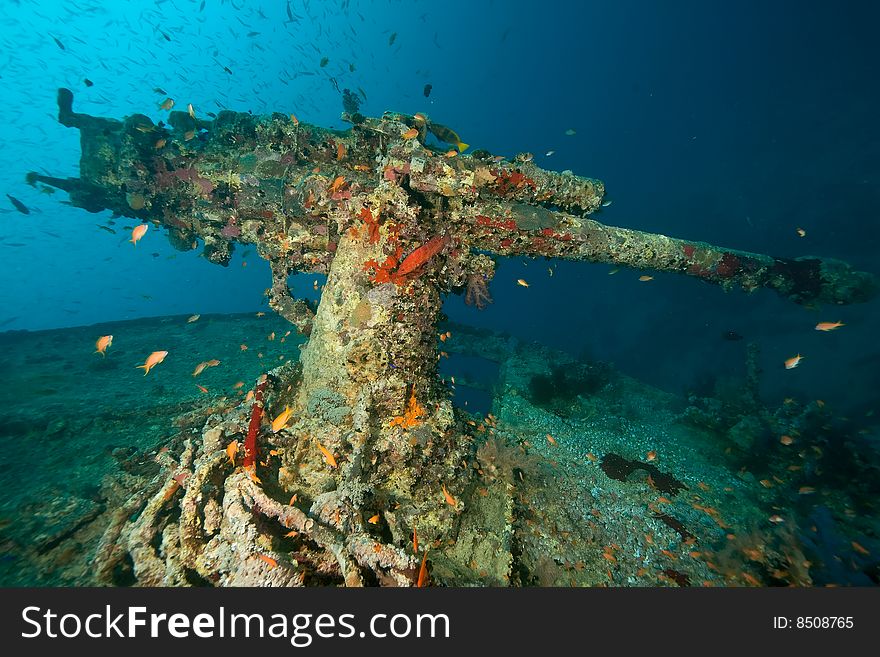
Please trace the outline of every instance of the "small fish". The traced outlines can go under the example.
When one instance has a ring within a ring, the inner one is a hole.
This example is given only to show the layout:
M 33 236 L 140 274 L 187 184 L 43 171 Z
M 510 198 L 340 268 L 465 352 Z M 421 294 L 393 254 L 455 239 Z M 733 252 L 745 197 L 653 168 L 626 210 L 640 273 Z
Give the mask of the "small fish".
M 601 207 L 606 208 L 612 205 L 613 201 L 611 200 L 607 200 L 602 202 Z
M 169 111 L 174 107 L 175 101 L 169 97 L 164 100 L 159 106 L 159 109 Z
M 638 280 L 642 282 L 646 282 L 649 281 L 654 280 L 654 277 L 649 275 L 641 275 Z
M 549 444 L 553 446 L 557 446 L 557 441 L 554 439 L 552 435 L 548 433 L 547 435 L 546 433 L 546 438 Z
M 529 287 L 529 283 L 523 279 L 517 279 L 516 283 L 520 286 L 527 288 Z
M 426 562 L 428 552 L 426 551 L 423 556 L 417 580 L 416 586 L 420 588 L 420 587 L 424 587 L 427 582 L 428 578 Z
M 816 492 L 815 488 L 811 486 L 801 486 L 798 491 L 799 494 L 802 495 L 812 494 Z
M 83 81 L 86 87 L 91 87 L 95 84 L 89 79 L 87 78 L 83 80 Z
M 298 118 L 293 114 L 290 114 L 290 118 L 294 126 L 298 126 L 300 122 Z
M 53 36 L 52 37 L 52 38 L 58 47 L 62 50 L 66 50 L 66 48 L 64 44 L 57 38 Z
M 838 321 L 836 322 L 821 322 L 816 325 L 814 330 L 826 332 L 835 330 L 846 325 L 842 322 Z
M 197 388 L 203 393 L 206 394 L 209 392 L 208 389 L 200 385 L 196 384 Z
M 801 361 L 804 357 L 798 353 L 797 355 L 786 360 L 784 362 L 785 369 L 789 370 L 798 367 Z
M 167 351 L 155 351 L 150 354 L 143 365 L 135 366 L 138 368 L 142 368 L 145 370 L 144 375 L 145 377 L 151 369 L 164 360 L 168 353 Z
M 411 128 L 405 132 L 401 135 L 403 139 L 408 140 L 415 138 L 419 135 L 419 130 L 416 128 Z
M 331 194 L 335 193 L 341 188 L 345 181 L 344 176 L 340 176 L 336 177 L 330 186 L 330 190 Z
M 153 92 L 158 94 L 161 95 L 167 95 L 167 92 L 161 88 L 157 87 L 153 89 Z
M 23 214 L 28 215 L 30 214 L 30 209 L 26 206 L 18 199 L 8 194 L 6 194 L 12 204 L 17 210 Z
M 270 341 L 274 341 L 276 336 L 274 331 L 267 336 L 267 339 Z
M 187 319 L 187 323 L 192 323 L 196 322 L 200 318 L 200 314 L 194 314 Z
M 866 556 L 870 555 L 870 551 L 864 547 L 859 543 L 855 541 L 852 541 L 851 544 L 854 550 Z
M 430 95 L 433 87 L 432 84 L 426 84 L 423 89 L 423 93 L 424 97 L 428 98 Z
M 154 147 L 157 151 L 161 149 L 166 145 L 167 141 L 166 139 L 162 138 L 163 139 L 159 139 L 155 142 Z
M 240 351 L 247 351 L 248 349 L 248 345 L 243 343 L 241 344 L 240 345 Z
M 565 131 L 565 135 L 569 136 L 573 136 L 576 134 L 576 130 L 570 128 Z
M 806 236 L 806 232 L 803 228 L 799 227 L 796 230 L 797 235 L 802 238 Z
M 445 499 L 445 502 L 451 506 L 456 507 L 457 503 L 454 497 L 450 494 L 446 488 L 445 484 L 442 484 L 441 488 Z
M 780 444 L 788 446 L 794 444 L 794 440 L 791 436 L 787 435 L 782 435 L 780 438 Z
M 148 224 L 141 224 L 133 228 L 131 235 L 132 237 L 130 241 L 134 246 L 141 239 L 147 231 L 149 226 Z
M 103 356 L 107 355 L 106 354 L 106 349 L 112 345 L 113 336 L 111 335 L 100 336 L 96 343 L 96 351 L 93 353 L 99 353 Z
M 278 566 L 278 562 L 273 558 L 262 554 L 258 554 L 259 558 L 269 565 L 269 569 L 273 569 Z
M 329 62 L 329 58 L 325 56 L 320 61 L 320 67 L 326 67 Z
M 336 459 L 330 451 L 324 447 L 321 443 L 316 441 L 317 447 L 322 453 L 328 465 L 332 468 L 336 468 L 338 467 Z
M 650 450 L 646 455 L 646 460 L 649 462 L 656 460 L 657 456 L 657 452 L 653 450 Z
M 613 269 L 609 270 L 608 275 L 614 275 L 618 273 L 619 272 L 619 268 L 611 268 Z
M 196 118 L 193 106 L 190 102 L 187 107 L 187 109 L 188 113 L 191 118 L 196 119 Z
M 769 521 L 775 524 L 780 524 L 784 523 L 784 519 L 779 515 L 778 514 L 774 514 L 768 518 Z
M 239 390 L 244 387 L 244 382 L 242 381 L 238 381 L 232 386 L 234 390 L 235 389 Z
M 555 150 L 550 150 L 545 153 L 546 158 L 547 157 L 549 157 L 555 154 Z
M 195 136 L 195 131 L 193 130 L 189 130 L 184 133 L 184 141 L 188 141 L 192 140 Z
M 380 520 L 380 516 L 381 515 L 377 514 L 368 519 L 368 523 L 376 525 Z
M 418 554 L 418 545 L 419 547 L 416 528 L 417 527 L 413 526 L 413 535 L 412 544 L 414 553 Z
M 293 412 L 289 406 L 286 406 L 284 411 L 283 411 L 272 421 L 271 428 L 272 432 L 276 433 L 285 428 L 290 420 Z
M 337 161 L 341 161 L 345 158 L 347 151 L 347 147 L 342 143 L 337 144 L 337 150 L 336 157 Z
M 458 151 L 454 149 L 451 149 L 445 153 L 445 157 L 448 158 L 453 158 L 457 156 L 458 155 Z
M 238 451 L 238 440 L 232 440 L 228 445 L 226 449 L 226 453 L 230 460 L 230 462 L 234 467 L 235 463 L 235 457 Z
M 397 37 L 397 33 L 393 32 L 390 36 L 389 38 L 388 45 L 391 46 L 395 41 Z
M 192 374 L 193 378 L 197 376 L 208 366 L 207 362 L 200 362 L 195 368 Z

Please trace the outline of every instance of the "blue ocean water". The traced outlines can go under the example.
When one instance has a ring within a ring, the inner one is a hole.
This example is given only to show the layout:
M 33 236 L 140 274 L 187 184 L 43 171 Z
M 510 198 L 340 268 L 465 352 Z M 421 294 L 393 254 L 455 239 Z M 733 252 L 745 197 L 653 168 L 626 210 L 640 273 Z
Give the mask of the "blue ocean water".
M 135 0 L 131 2 L 4 0 L 0 25 L 0 129 L 3 164 L 0 176 L 0 331 L 38 331 L 152 317 L 267 312 L 263 292 L 270 283 L 269 267 L 252 250 L 238 248 L 229 267 L 215 266 L 194 252 L 177 253 L 157 229 L 132 248 L 127 230 L 101 230 L 110 213 L 91 214 L 64 204 L 67 194 L 25 184 L 28 170 L 61 177 L 78 175 L 79 133 L 57 123 L 56 89 L 73 89 L 77 111 L 111 118 L 142 112 L 157 121 L 167 115 L 157 107 L 167 96 L 206 112 L 294 113 L 303 121 L 342 130 L 340 88 L 361 90 L 363 114 L 379 117 L 383 111 L 422 112 L 455 129 L 471 147 L 509 156 L 528 151 L 543 168 L 602 179 L 612 202 L 594 217 L 606 223 L 784 257 L 812 255 L 838 258 L 877 275 L 880 244 L 880 93 L 876 85 L 878 3 L 850 2 L 830 12 L 824 3 L 787 1 L 726 3 L 674 0 L 670 2 L 380 1 Z M 450 320 L 502 332 L 572 354 L 613 363 L 620 372 L 672 393 L 704 392 L 713 380 L 744 371 L 746 342 L 760 345 L 761 393 L 768 404 L 817 399 L 863 434 L 877 440 L 876 410 L 880 403 L 879 301 L 840 307 L 801 307 L 766 290 L 728 292 L 691 278 L 666 273 L 641 283 L 638 272 L 592 264 L 500 257 L 491 290 L 495 303 L 480 312 L 453 295 L 443 307 Z M 292 280 L 294 293 L 316 300 L 312 275 Z M 818 322 L 844 321 L 844 328 L 827 334 L 813 329 Z M 39 406 L 39 390 L 23 389 L 20 403 Z M 786 371 L 782 362 L 798 353 L 806 356 L 800 368 Z M 17 198 L 31 213 L 22 214 L 5 195 Z M 86 372 L 71 386 L 93 387 Z

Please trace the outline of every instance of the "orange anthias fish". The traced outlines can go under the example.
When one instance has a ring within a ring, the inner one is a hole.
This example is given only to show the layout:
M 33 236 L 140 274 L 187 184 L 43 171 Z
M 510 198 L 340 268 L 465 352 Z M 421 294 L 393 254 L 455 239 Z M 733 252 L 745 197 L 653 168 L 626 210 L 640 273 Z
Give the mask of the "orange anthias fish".
M 113 335 L 107 335 L 99 337 L 96 343 L 96 349 L 95 353 L 99 353 L 103 356 L 105 356 L 106 349 L 112 345 Z
M 131 234 L 132 237 L 130 241 L 134 246 L 144 235 L 148 229 L 148 224 L 141 224 L 134 227 Z
M 341 188 L 345 181 L 345 179 L 342 175 L 335 178 L 330 187 L 330 193 L 333 194 L 337 192 Z
M 427 550 L 423 556 L 419 572 L 416 587 L 424 587 L 428 580 L 426 561 L 428 553 Z
M 793 369 L 799 366 L 800 362 L 804 357 L 798 353 L 797 355 L 786 360 L 784 362 L 785 369 Z
M 326 461 L 331 468 L 338 468 L 337 462 L 333 454 L 320 443 L 316 441 L 317 446 L 322 453 Z
M 446 503 L 454 507 L 457 505 L 455 498 L 450 494 L 446 488 L 445 483 L 441 487 Z
M 235 461 L 235 457 L 238 451 L 238 443 L 236 440 L 232 440 L 228 445 L 226 449 L 226 453 L 230 460 L 230 462 L 234 467 Z
M 278 561 L 273 558 L 262 554 L 258 554 L 259 558 L 268 564 L 269 568 L 272 569 L 278 566 Z
M 820 331 L 828 332 L 834 330 L 846 325 L 842 322 L 838 321 L 836 322 L 820 322 L 815 326 L 815 330 Z
M 272 422 L 271 426 L 273 433 L 276 433 L 287 426 L 293 412 L 289 406 L 286 406 L 284 411 L 281 412 Z
M 402 138 L 407 140 L 415 138 L 419 135 L 419 130 L 416 128 L 412 128 L 401 134 Z
M 168 353 L 167 351 L 155 351 L 150 354 L 143 365 L 136 366 L 136 367 L 145 369 L 144 376 L 146 376 L 151 369 L 156 365 L 163 362 Z
M 373 524 L 378 524 L 378 523 L 380 519 L 380 515 L 379 514 L 375 514 L 375 515 L 368 519 L 368 523 Z

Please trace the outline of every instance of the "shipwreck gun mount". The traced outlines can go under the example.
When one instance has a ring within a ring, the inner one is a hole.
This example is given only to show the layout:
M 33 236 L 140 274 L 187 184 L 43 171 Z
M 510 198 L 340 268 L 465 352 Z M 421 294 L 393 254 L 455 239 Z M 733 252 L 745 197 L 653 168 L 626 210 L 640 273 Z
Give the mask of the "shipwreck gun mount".
M 185 112 L 171 111 L 167 126 L 138 113 L 121 121 L 72 112 L 73 93 L 63 88 L 58 93 L 60 123 L 81 130 L 82 153 L 79 178 L 61 179 L 30 173 L 28 182 L 42 182 L 68 191 L 72 204 L 93 212 L 103 210 L 165 225 L 172 245 L 187 251 L 203 239 L 205 255 L 212 263 L 227 264 L 234 242 L 256 244 L 261 255 L 271 262 L 274 280 L 271 297 L 275 308 L 302 328 L 308 324 L 306 304 L 287 298 L 280 278 L 293 271 L 327 273 L 341 234 L 359 223 L 368 198 L 384 185 L 399 185 L 419 208 L 417 220 L 400 239 L 407 253 L 438 234 L 450 235 L 450 252 L 472 250 L 502 255 L 539 256 L 608 263 L 641 269 L 682 273 L 730 288 L 739 286 L 747 290 L 768 287 L 798 303 L 828 302 L 842 304 L 866 301 L 877 292 L 876 278 L 839 261 L 814 257 L 788 259 L 727 249 L 702 243 L 605 225 L 586 217 L 600 207 L 605 186 L 597 180 L 542 170 L 525 155 L 506 161 L 482 151 L 456 156 L 425 145 L 426 118 L 388 112 L 380 119 L 359 117 L 348 132 L 323 129 L 277 113 L 267 117 L 222 110 L 214 120 L 201 120 Z M 450 269 L 469 271 L 465 257 Z M 448 281 L 452 288 L 462 286 L 461 275 Z M 418 136 L 406 138 L 414 127 Z
M 167 125 L 136 114 L 121 121 L 74 113 L 72 92 L 61 89 L 58 96 L 60 122 L 81 131 L 80 178 L 62 179 L 30 173 L 27 180 L 66 189 L 73 205 L 94 212 L 104 210 L 165 226 L 171 243 L 180 250 L 196 249 L 202 240 L 206 259 L 227 265 L 235 242 L 252 244 L 271 267 L 270 306 L 310 336 L 298 362 L 279 367 L 260 379 L 250 407 L 246 401 L 207 420 L 200 443 L 190 442 L 146 507 L 139 495 L 124 509 L 107 539 L 106 571 L 128 554 L 141 583 L 182 584 L 192 570 L 205 581 L 231 585 L 302 585 L 309 571 L 348 585 L 422 582 L 429 544 L 433 573 L 456 574 L 447 581 L 483 582 L 473 556 L 486 555 L 504 583 L 513 556 L 486 527 L 511 528 L 514 488 L 499 479 L 475 494 L 473 458 L 479 430 L 453 406 L 438 373 L 438 324 L 444 292 L 466 288 L 475 305 L 486 303 L 494 266 L 491 254 L 555 257 L 682 273 L 728 287 L 769 287 L 795 301 L 857 302 L 874 295 L 874 278 L 840 263 L 816 258 L 788 260 L 608 226 L 587 217 L 600 207 L 605 188 L 600 181 L 541 170 L 525 154 L 509 161 L 478 150 L 468 156 L 427 146 L 427 117 L 388 113 L 377 119 L 350 115 L 351 129 L 337 132 L 299 122 L 287 115 L 256 116 L 223 110 L 210 122 L 190 112 L 170 112 Z M 293 271 L 328 274 L 317 309 L 291 296 L 286 277 Z M 264 408 L 269 417 L 289 412 L 290 422 L 276 432 L 263 429 Z M 182 484 L 187 480 L 178 515 L 163 512 Z M 228 456 L 230 444 L 243 438 L 245 461 Z M 262 460 L 267 442 L 275 447 L 273 459 Z M 271 480 L 273 497 L 256 484 Z M 284 543 L 271 526 L 284 527 Z M 135 508 L 145 508 L 136 520 L 129 520 Z M 381 530 L 372 523 L 381 508 Z

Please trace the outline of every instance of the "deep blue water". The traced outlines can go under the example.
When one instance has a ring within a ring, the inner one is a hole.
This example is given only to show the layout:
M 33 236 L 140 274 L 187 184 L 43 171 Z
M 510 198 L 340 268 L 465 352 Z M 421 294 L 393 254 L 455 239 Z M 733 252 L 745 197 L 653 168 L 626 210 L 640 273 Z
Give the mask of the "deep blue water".
M 878 3 L 744 2 L 548 2 L 452 0 L 441 2 L 178 0 L 128 2 L 4 0 L 0 25 L 1 143 L 0 188 L 32 209 L 25 217 L 0 195 L 0 320 L 3 330 L 53 328 L 168 314 L 254 311 L 260 308 L 270 272 L 263 262 L 239 249 L 228 269 L 173 250 L 157 229 L 135 247 L 95 226 L 106 218 L 61 204 L 66 194 L 45 195 L 23 183 L 27 170 L 76 176 L 80 136 L 56 121 L 55 92 L 62 85 L 75 90 L 77 110 L 115 118 L 141 111 L 159 120 L 160 87 L 183 108 L 189 101 L 201 111 L 295 112 L 303 121 L 342 128 L 340 98 L 332 83 L 366 92 L 365 114 L 422 111 L 457 130 L 472 146 L 503 154 L 533 151 L 540 166 L 603 179 L 613 204 L 596 217 L 610 223 L 783 256 L 820 255 L 844 259 L 861 269 L 878 273 L 880 186 L 876 28 L 880 14 Z M 623 371 L 676 393 L 698 382 L 742 369 L 745 341 L 761 344 L 765 395 L 773 404 L 788 396 L 820 398 L 859 421 L 878 403 L 880 314 L 877 303 L 808 310 L 768 293 L 726 293 L 697 281 L 667 274 L 641 284 L 635 271 L 609 276 L 605 266 L 510 259 L 501 262 L 492 288 L 495 304 L 480 313 L 453 296 L 445 309 L 452 319 L 504 331 L 615 364 Z M 812 330 L 817 321 L 845 321 L 845 329 L 825 335 Z M 785 371 L 781 361 L 798 352 L 808 356 L 797 370 Z M 720 339 L 730 329 L 747 338 L 736 343 Z M 297 285 L 302 294 L 311 291 L 311 277 Z M 514 284 L 519 277 L 531 282 L 528 290 Z

